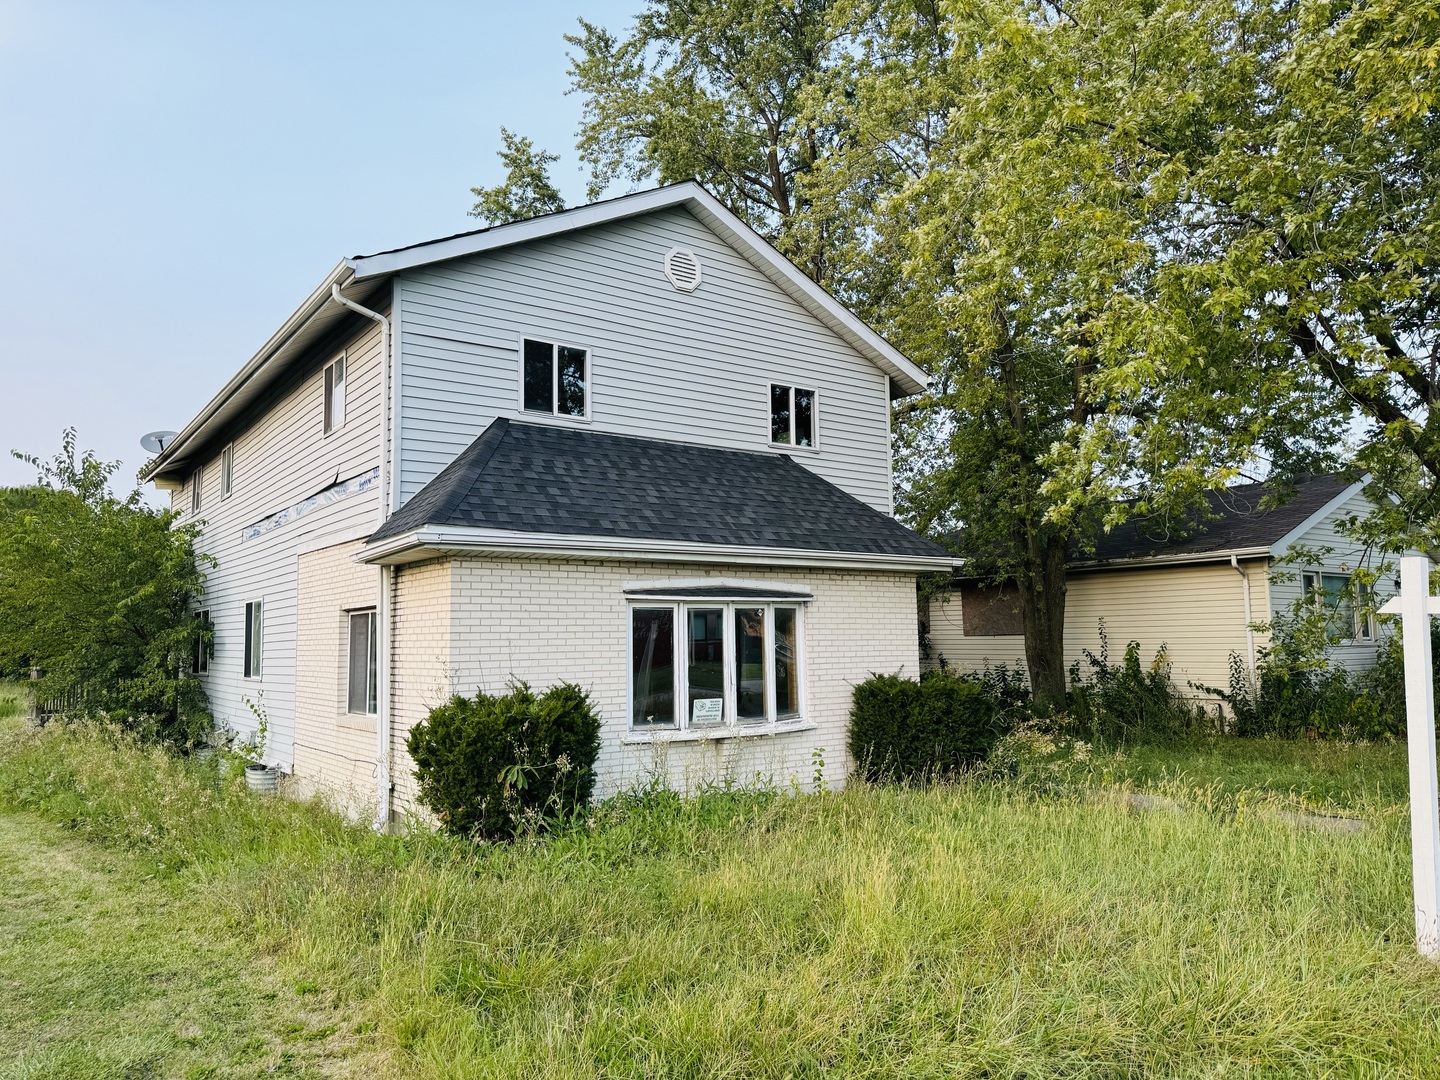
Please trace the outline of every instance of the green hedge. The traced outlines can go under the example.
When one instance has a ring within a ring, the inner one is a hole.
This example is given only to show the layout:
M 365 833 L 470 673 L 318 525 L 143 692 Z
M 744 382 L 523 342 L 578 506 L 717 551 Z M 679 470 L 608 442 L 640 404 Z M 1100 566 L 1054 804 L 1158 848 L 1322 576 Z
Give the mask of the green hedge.
M 588 802 L 594 786 L 594 764 L 599 748 L 600 720 L 586 692 L 573 684 L 559 684 L 537 696 L 526 683 L 517 683 L 505 695 L 454 696 L 411 730 L 406 743 L 416 768 L 420 799 L 437 814 L 445 830 L 459 835 L 497 838 L 544 826 L 553 820 L 567 818 Z
M 944 776 L 984 759 L 1007 726 L 999 704 L 976 680 L 934 670 L 918 681 L 893 675 L 876 675 L 855 687 L 850 722 L 850 750 L 863 776 L 868 780 L 913 779 L 929 776 Z

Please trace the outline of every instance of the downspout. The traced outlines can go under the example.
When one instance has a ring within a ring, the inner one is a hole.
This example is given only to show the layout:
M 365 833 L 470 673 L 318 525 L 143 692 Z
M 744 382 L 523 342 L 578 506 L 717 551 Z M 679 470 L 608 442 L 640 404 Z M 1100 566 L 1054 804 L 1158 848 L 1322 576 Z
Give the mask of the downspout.
M 1244 612 L 1249 666 L 1248 668 L 1252 686 L 1256 675 L 1256 659 L 1255 640 L 1253 626 L 1251 589 L 1248 574 L 1239 564 L 1238 556 L 1231 554 L 1230 563 L 1242 579 L 1243 584 Z
M 379 569 L 379 596 L 377 611 L 378 642 L 376 776 L 376 807 L 374 828 L 383 833 L 390 825 L 392 796 L 391 773 L 392 740 L 391 721 L 391 595 L 394 582 L 394 567 L 382 565 Z M 390 321 L 386 317 L 343 296 L 338 283 L 332 283 L 331 297 L 337 303 L 380 325 L 383 379 L 382 384 L 382 407 L 380 411 L 378 527 L 384 524 L 390 513 L 391 465 L 389 419 L 391 413 L 392 369 Z

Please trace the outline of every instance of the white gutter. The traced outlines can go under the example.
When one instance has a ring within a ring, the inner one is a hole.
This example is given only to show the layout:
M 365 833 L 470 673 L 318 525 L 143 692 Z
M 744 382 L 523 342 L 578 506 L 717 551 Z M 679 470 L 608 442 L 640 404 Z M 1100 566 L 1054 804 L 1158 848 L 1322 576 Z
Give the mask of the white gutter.
M 378 642 L 376 776 L 376 806 L 374 826 L 377 831 L 384 832 L 390 826 L 392 795 L 391 669 L 392 658 L 391 598 L 395 572 L 393 566 L 380 566 L 379 571 L 379 599 L 377 607 Z M 390 514 L 391 467 L 389 417 L 392 411 L 392 367 L 390 322 L 386 317 L 343 296 L 337 281 L 331 288 L 331 300 L 378 323 L 381 331 L 382 371 L 382 408 L 380 412 L 378 527 L 384 524 Z
M 1241 549 L 1227 549 L 1213 552 L 1130 558 L 1104 561 L 1094 560 L 1072 563 L 1067 566 L 1067 571 L 1118 571 L 1143 569 L 1160 566 L 1229 562 L 1236 557 L 1245 558 L 1269 557 L 1272 548 L 1261 546 Z
M 1232 554 L 1230 558 L 1230 564 L 1242 578 L 1245 623 L 1250 677 L 1253 686 L 1256 675 L 1256 651 L 1253 624 L 1251 587 L 1248 572 L 1240 566 L 1238 556 Z
M 468 527 L 425 526 L 368 546 L 355 556 L 357 561 L 402 563 L 432 557 L 434 553 L 457 551 L 502 556 L 522 554 L 566 558 L 606 557 L 619 560 L 647 560 L 787 566 L 814 566 L 911 572 L 952 570 L 956 560 L 950 555 L 920 556 L 761 547 L 619 537 L 531 533 Z

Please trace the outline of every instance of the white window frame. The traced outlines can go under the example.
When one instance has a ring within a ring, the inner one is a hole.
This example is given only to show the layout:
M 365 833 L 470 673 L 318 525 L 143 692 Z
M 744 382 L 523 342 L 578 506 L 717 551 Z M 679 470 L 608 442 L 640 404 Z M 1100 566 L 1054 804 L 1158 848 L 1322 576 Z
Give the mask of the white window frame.
M 198 652 L 192 660 L 192 674 L 199 675 L 208 675 L 209 663 L 211 656 L 211 649 L 207 647 L 202 638 L 198 645 Z M 195 619 L 204 626 L 210 624 L 211 609 L 198 609 L 195 613 Z
M 1314 598 L 1312 601 L 1318 609 L 1328 612 L 1325 600 L 1324 577 L 1346 577 L 1346 590 L 1351 589 L 1355 576 L 1350 572 L 1316 568 L 1302 571 L 1301 576 L 1302 594 L 1307 598 Z M 1357 601 L 1359 596 L 1349 596 L 1351 623 L 1351 644 L 1372 645 L 1377 639 L 1377 628 L 1373 612 L 1363 612 Z M 1369 587 L 1359 586 L 1364 592 L 1369 592 Z
M 350 375 L 350 366 L 348 362 L 348 353 L 342 352 L 326 365 L 322 372 L 322 429 L 324 437 L 328 437 L 335 432 L 344 428 L 347 414 L 347 392 Z M 339 382 L 340 390 L 338 397 L 338 420 L 334 415 L 336 411 L 334 405 L 336 397 L 334 389 L 336 382 L 333 372 L 339 364 L 341 374 Z
M 379 690 L 378 671 L 378 613 L 375 606 L 345 610 L 346 626 L 345 679 L 345 713 L 350 716 L 371 717 L 378 715 L 378 694 Z M 350 694 L 352 676 L 354 618 L 358 616 L 369 616 L 369 632 L 370 636 L 366 677 L 367 689 L 366 708 L 362 711 L 353 710 Z M 370 686 L 374 687 L 375 699 L 369 700 Z
M 258 681 L 263 678 L 264 608 L 263 597 L 244 602 L 244 632 L 243 637 L 244 655 L 242 659 L 242 678 Z
M 772 734 L 809 726 L 808 717 L 805 598 L 754 597 L 698 598 L 681 600 L 635 597 L 628 599 L 626 617 L 627 734 L 643 738 L 709 738 L 756 734 Z M 671 610 L 673 619 L 675 726 L 635 726 L 634 613 L 641 610 Z M 689 611 L 722 609 L 722 665 L 724 672 L 724 710 L 722 723 L 692 726 L 688 681 Z M 763 720 L 740 720 L 737 716 L 738 689 L 734 661 L 735 609 L 763 608 L 765 612 L 765 633 L 764 637 L 766 716 Z M 796 613 L 797 712 L 793 716 L 777 717 L 775 686 L 775 608 L 793 609 Z
M 220 468 L 221 476 L 221 501 L 228 499 L 233 491 L 233 478 L 234 444 L 230 443 L 222 451 Z
M 766 411 L 766 440 L 772 448 L 788 451 L 793 450 L 805 453 L 818 453 L 820 449 L 820 434 L 821 392 L 818 387 L 803 387 L 811 391 L 812 399 L 811 426 L 812 442 L 808 447 L 794 444 L 795 432 L 795 399 L 796 385 L 772 381 L 767 384 Z M 790 442 L 786 443 L 774 442 L 771 421 L 771 402 L 773 398 L 773 391 L 777 386 L 787 389 L 789 396 Z
M 522 418 L 544 418 L 567 422 L 589 423 L 591 419 L 593 394 L 592 349 L 588 346 L 555 338 L 548 334 L 539 332 L 527 333 L 519 335 L 517 347 L 518 362 L 517 369 L 517 407 Z M 527 341 L 551 347 L 551 409 L 549 413 L 527 409 L 525 402 L 525 345 Z M 583 415 L 578 416 L 559 412 L 559 373 L 558 352 L 561 347 L 582 352 L 584 356 L 585 407 Z
M 204 465 L 196 466 L 192 476 L 191 503 L 191 515 L 198 515 L 203 507 L 203 501 Z

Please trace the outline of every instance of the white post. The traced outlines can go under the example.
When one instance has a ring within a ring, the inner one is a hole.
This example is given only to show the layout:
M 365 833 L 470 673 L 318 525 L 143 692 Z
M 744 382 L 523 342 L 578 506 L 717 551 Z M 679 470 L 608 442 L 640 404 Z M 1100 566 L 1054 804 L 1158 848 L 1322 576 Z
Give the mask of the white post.
M 1437 777 L 1433 671 L 1430 632 L 1429 559 L 1421 555 L 1401 559 L 1401 605 L 1406 692 L 1408 745 L 1412 830 L 1412 857 L 1417 949 L 1425 956 L 1440 960 L 1440 854 L 1440 798 L 1437 794 Z

